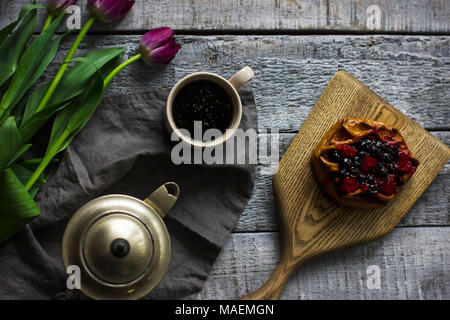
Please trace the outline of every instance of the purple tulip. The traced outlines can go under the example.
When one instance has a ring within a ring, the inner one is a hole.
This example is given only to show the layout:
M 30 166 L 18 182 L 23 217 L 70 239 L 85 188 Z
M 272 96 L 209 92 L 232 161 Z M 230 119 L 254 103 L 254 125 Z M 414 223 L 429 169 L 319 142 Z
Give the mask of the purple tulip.
M 145 34 L 142 39 L 140 43 L 140 52 L 142 55 L 142 60 L 146 63 L 150 65 L 161 64 L 167 64 L 175 57 L 176 53 L 180 50 L 181 46 L 177 43 L 173 37 L 174 31 L 166 26 L 162 28 L 154 29 Z
M 88 0 L 88 8 L 92 15 L 93 15 L 99 20 L 105 23 L 110 23 L 114 21 L 118 20 L 124 17 L 128 13 L 135 3 L 135 0 Z
M 48 0 L 48 5 L 47 7 L 49 12 L 56 16 L 60 15 L 62 12 L 70 6 L 75 4 L 77 0 Z

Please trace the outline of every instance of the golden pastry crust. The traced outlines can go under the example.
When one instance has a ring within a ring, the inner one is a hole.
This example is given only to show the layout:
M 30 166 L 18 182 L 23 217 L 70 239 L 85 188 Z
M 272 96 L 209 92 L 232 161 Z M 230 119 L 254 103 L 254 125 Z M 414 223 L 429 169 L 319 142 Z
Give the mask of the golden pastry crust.
M 340 120 L 334 124 L 321 140 L 312 155 L 312 162 L 313 170 L 321 186 L 330 198 L 343 206 L 357 208 L 376 208 L 383 207 L 399 193 L 415 171 L 419 163 L 417 159 L 411 155 L 403 138 L 397 129 L 390 125 L 363 119 L 348 118 Z

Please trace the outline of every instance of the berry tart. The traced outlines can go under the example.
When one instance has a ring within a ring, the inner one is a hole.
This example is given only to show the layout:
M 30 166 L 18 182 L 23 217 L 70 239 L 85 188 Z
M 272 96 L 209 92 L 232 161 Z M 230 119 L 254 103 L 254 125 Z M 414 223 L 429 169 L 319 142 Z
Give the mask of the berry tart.
M 315 150 L 312 157 L 313 168 L 317 178 L 327 194 L 334 200 L 344 206 L 358 208 L 374 208 L 383 207 L 399 193 L 404 185 L 415 172 L 419 163 L 417 159 L 410 153 L 403 138 L 397 129 L 387 124 L 361 119 L 342 119 L 337 122 L 324 136 Z

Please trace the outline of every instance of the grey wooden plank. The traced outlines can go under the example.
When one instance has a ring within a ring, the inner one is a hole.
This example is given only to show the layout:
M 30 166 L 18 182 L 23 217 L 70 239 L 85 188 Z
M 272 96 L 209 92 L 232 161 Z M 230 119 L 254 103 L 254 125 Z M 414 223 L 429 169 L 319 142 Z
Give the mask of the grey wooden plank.
M 395 1 L 373 0 L 251 0 L 244 1 L 238 0 L 198 0 L 184 1 L 162 0 L 142 0 L 137 2 L 125 20 L 112 26 L 96 25 L 93 30 L 108 30 L 123 31 L 144 30 L 166 25 L 178 30 L 275 30 L 279 31 L 286 30 L 297 32 L 312 30 L 331 31 L 365 31 L 388 32 L 433 32 L 444 33 L 450 31 L 450 6 L 447 0 L 432 0 L 428 1 L 414 0 L 401 0 Z M 16 16 L 22 6 L 31 1 L 25 0 L 3 1 L 0 5 L 0 26 L 4 26 Z M 78 1 L 84 15 L 83 20 L 87 19 L 86 1 Z M 39 0 L 38 3 L 46 4 L 46 0 Z
M 450 226 L 449 204 L 450 184 L 450 162 L 449 162 L 418 201 L 398 225 L 400 227 L 425 226 Z M 253 193 L 251 198 L 234 229 L 234 232 L 245 232 L 278 231 L 279 225 L 272 190 L 272 176 L 261 174 L 262 168 L 268 165 L 260 165 L 258 168 Z M 282 156 L 295 136 L 295 134 L 281 134 L 280 139 L 280 157 Z M 446 144 L 450 146 L 450 132 L 434 132 L 433 134 Z M 260 135 L 260 142 L 267 143 L 268 138 Z
M 177 36 L 178 40 L 184 46 L 172 63 L 166 66 L 149 68 L 138 62 L 123 70 L 112 83 L 109 94 L 124 93 L 138 93 L 153 88 L 170 88 L 177 80 L 190 73 L 198 71 L 211 71 L 229 77 L 241 67 L 248 64 L 256 71 L 252 83 L 258 110 L 260 128 L 276 128 L 283 132 L 297 132 L 334 73 L 340 69 L 345 69 L 357 77 L 386 100 L 426 128 L 450 128 L 450 89 L 450 56 L 448 36 L 345 36 L 341 35 L 329 36 L 225 36 Z M 88 36 L 80 48 L 80 55 L 88 49 L 121 46 L 125 47 L 127 56 L 135 54 L 141 36 L 125 36 Z M 53 68 L 43 79 L 49 79 L 55 72 Z M 57 60 L 62 61 L 64 52 L 58 52 Z M 63 49 L 67 49 L 71 41 L 64 42 Z
M 450 227 L 424 228 L 406 228 L 394 229 L 392 233 L 377 241 L 322 256 L 302 266 L 293 275 L 287 284 L 282 299 L 450 299 Z M 201 292 L 197 295 L 197 299 L 234 299 L 259 288 L 267 279 L 274 269 L 279 258 L 279 233 L 236 233 L 231 235 L 215 264 Z M 380 271 L 380 289 L 368 289 L 367 282 L 373 274 L 368 267 L 373 265 L 378 266 Z

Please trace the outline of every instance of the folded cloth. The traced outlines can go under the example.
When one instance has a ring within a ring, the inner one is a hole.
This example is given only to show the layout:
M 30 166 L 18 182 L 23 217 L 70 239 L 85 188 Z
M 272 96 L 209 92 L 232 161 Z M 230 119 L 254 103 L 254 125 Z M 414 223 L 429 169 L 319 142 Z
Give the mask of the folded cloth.
M 141 94 L 112 96 L 106 97 L 87 125 L 64 153 L 60 163 L 46 185 L 42 187 L 35 199 L 43 213 L 9 240 L 0 246 L 0 299 L 49 299 L 65 286 L 67 275 L 62 264 L 61 245 L 64 230 L 70 218 L 85 203 L 99 196 L 114 193 L 125 194 L 143 199 L 165 182 L 174 181 L 179 184 L 181 192 L 179 200 L 164 220 L 170 235 L 172 247 L 172 256 L 168 271 L 158 286 L 145 299 L 175 299 L 190 298 L 201 289 L 216 258 L 250 198 L 253 187 L 255 165 L 174 165 L 171 160 L 171 150 L 174 144 L 164 128 L 163 114 L 168 93 L 167 88 Z M 257 128 L 256 108 L 250 86 L 246 85 L 240 91 L 243 107 L 242 129 Z

